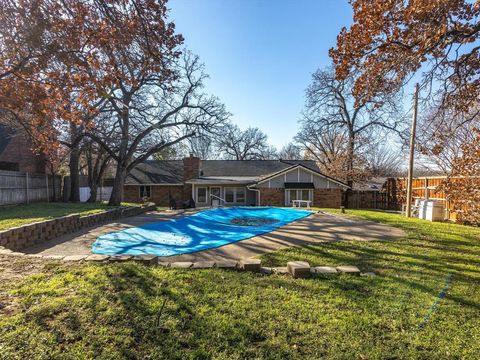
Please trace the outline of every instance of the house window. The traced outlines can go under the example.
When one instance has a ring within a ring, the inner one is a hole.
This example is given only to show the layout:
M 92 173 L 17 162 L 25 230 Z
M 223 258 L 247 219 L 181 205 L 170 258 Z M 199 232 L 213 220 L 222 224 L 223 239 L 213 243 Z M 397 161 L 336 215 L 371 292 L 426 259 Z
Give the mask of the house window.
M 236 202 L 239 203 L 244 203 L 245 201 L 245 188 L 241 187 L 243 188 L 237 188 L 236 191 Z
M 306 189 L 302 190 L 301 191 L 301 200 L 310 200 L 310 190 L 304 190 Z
M 228 203 L 233 203 L 235 199 L 235 188 L 226 188 L 225 191 L 225 201 Z
M 290 203 L 291 203 L 292 200 L 298 200 L 297 194 L 297 190 L 295 189 L 289 189 L 291 190 L 286 190 L 288 191 Z
M 205 187 L 201 187 L 197 188 L 197 202 L 202 203 L 206 203 L 207 201 L 207 188 Z
M 139 189 L 139 197 L 142 198 L 150 198 L 151 196 L 151 186 L 140 186 Z
M 226 188 L 225 189 L 225 201 L 228 203 L 245 203 L 245 188 L 243 187 L 228 187 Z
M 292 205 L 292 201 L 297 200 L 299 200 L 312 201 L 313 197 L 313 190 L 309 189 L 288 189 L 284 192 L 286 192 L 285 197 L 285 205 L 290 206 L 288 205 Z
M 19 165 L 18 163 L 8 162 L 0 162 L 0 170 L 13 171 L 19 171 Z

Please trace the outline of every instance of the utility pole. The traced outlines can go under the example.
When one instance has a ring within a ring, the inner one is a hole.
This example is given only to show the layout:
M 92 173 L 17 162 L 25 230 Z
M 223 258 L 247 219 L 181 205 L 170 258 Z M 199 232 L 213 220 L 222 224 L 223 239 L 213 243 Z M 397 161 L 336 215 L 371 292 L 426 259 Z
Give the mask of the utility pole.
M 406 208 L 406 216 L 411 218 L 412 198 L 412 187 L 413 175 L 414 153 L 416 130 L 417 116 L 418 98 L 419 86 L 416 82 L 414 95 L 413 114 L 410 138 L 409 160 L 408 173 L 407 191 Z

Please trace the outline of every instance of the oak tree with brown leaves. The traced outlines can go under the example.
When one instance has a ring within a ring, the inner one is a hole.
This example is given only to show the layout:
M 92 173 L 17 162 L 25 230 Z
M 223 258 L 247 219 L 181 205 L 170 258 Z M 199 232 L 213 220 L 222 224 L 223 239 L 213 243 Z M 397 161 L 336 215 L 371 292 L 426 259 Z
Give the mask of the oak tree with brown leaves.
M 396 92 L 418 71 L 422 72 L 424 87 L 437 92 L 445 106 L 463 111 L 467 111 L 478 102 L 480 94 L 480 46 L 478 41 L 480 36 L 480 1 L 458 0 L 351 0 L 354 14 L 353 23 L 349 29 L 343 27 L 337 39 L 337 46 L 329 52 L 334 61 L 337 79 L 347 79 L 352 71 L 358 71 L 360 75 L 356 79 L 353 92 L 358 105 L 383 94 Z
M 167 21 L 167 0 L 29 0 L 21 1 L 7 0 L 0 4 L 0 108 L 28 129 L 38 149 L 55 152 L 62 143 L 71 150 L 70 168 L 72 174 L 78 171 L 80 145 L 86 136 L 100 144 L 118 165 L 110 204 L 117 205 L 121 202 L 124 179 L 131 169 L 152 154 L 195 134 L 196 127 L 209 125 L 203 120 L 224 117 L 226 113 L 216 99 L 204 95 L 200 90 L 206 77 L 197 58 L 188 54 L 182 58 L 179 48 L 183 41 L 182 35 L 176 34 L 174 24 Z M 114 129 L 106 131 L 104 124 Z
M 474 129 L 475 139 L 462 145 L 462 156 L 458 157 L 454 160 L 451 175 L 442 186 L 453 208 L 457 213 L 457 220 L 467 224 L 480 225 L 480 129 Z

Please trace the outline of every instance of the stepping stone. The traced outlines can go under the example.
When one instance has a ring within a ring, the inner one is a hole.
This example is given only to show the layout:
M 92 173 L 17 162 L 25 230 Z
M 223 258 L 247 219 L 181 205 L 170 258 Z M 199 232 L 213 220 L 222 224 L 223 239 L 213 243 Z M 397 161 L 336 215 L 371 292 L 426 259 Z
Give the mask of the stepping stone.
M 235 269 L 237 266 L 237 262 L 232 260 L 227 260 L 223 261 L 219 261 L 215 263 L 215 265 L 217 268 L 228 269 Z
M 275 267 L 271 269 L 273 270 L 272 271 L 276 274 L 282 274 L 284 275 L 289 273 L 288 268 L 286 267 Z
M 33 258 L 43 258 L 43 256 L 39 254 L 27 254 L 24 256 L 28 257 Z
M 259 272 L 261 267 L 261 260 L 259 259 L 243 259 L 241 260 L 240 260 L 238 265 L 241 270 L 248 271 Z
M 87 256 L 88 255 L 70 255 L 72 256 L 67 256 L 62 259 L 65 261 L 67 261 L 76 262 L 84 260 Z
M 272 268 L 268 267 L 261 267 L 260 270 L 261 273 L 268 274 L 272 274 L 273 271 Z
M 314 272 L 317 274 L 323 274 L 327 275 L 332 274 L 337 274 L 338 272 L 336 268 L 327 266 L 318 266 L 314 268 Z
M 139 262 L 146 264 L 153 264 L 158 263 L 158 256 L 147 254 L 143 254 L 139 255 L 135 255 L 133 258 L 134 261 Z
M 85 260 L 89 262 L 103 262 L 109 259 L 109 257 L 108 255 L 96 254 L 91 254 L 93 255 L 89 255 Z
M 132 259 L 132 256 L 130 255 L 111 255 L 108 260 L 111 262 L 122 262 L 127 261 Z
M 45 259 L 54 260 L 61 260 L 65 257 L 61 255 L 46 255 L 42 257 Z
M 360 275 L 360 270 L 355 266 L 351 266 L 348 265 L 344 266 L 339 266 L 336 268 L 338 272 L 348 274 L 356 275 Z
M 8 254 L 11 256 L 24 256 L 27 254 L 20 252 L 12 252 Z
M 373 277 L 377 276 L 377 274 L 373 272 L 368 272 L 364 273 L 361 273 L 360 276 L 365 277 Z
M 171 269 L 172 268 L 187 269 L 192 267 L 193 263 L 191 262 L 174 262 L 170 264 Z
M 199 261 L 201 262 L 197 262 L 193 263 L 192 269 L 204 269 L 213 268 L 215 264 L 215 262 L 213 261 Z
M 311 275 L 310 266 L 308 262 L 300 261 L 292 261 L 287 263 L 287 267 L 288 271 L 292 276 L 294 278 L 308 277 Z

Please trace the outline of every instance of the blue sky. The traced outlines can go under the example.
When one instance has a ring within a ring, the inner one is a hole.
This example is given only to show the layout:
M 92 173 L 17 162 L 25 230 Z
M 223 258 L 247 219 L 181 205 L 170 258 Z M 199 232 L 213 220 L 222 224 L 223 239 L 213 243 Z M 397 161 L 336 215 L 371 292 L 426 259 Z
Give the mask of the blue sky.
M 280 147 L 289 142 L 297 131 L 297 124 L 304 102 L 304 91 L 310 82 L 311 75 L 317 68 L 329 65 L 328 49 L 335 45 L 336 37 L 342 26 L 347 26 L 351 23 L 352 12 L 347 0 L 169 0 L 170 18 L 176 23 L 177 31 L 185 36 L 185 45 L 202 59 L 210 76 L 206 90 L 220 98 L 232 114 L 232 121 L 243 128 L 250 126 L 257 126 L 268 135 L 270 144 Z

